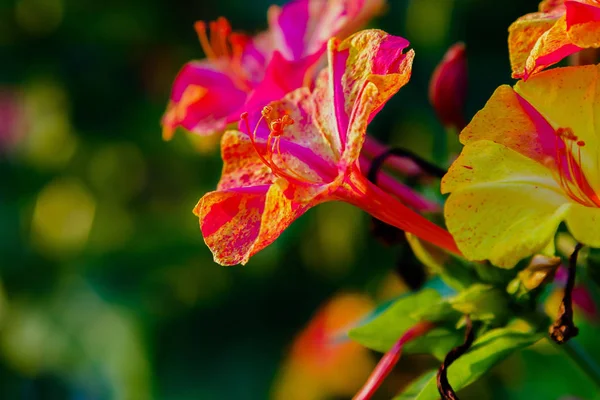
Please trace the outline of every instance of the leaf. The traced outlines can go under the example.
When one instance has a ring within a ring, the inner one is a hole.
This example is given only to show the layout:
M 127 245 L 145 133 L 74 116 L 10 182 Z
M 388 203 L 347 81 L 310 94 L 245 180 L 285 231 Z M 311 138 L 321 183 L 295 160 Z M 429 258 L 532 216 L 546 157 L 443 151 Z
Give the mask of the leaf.
M 449 300 L 450 305 L 456 310 L 464 314 L 468 314 L 474 320 L 479 320 L 488 321 L 502 319 L 506 316 L 508 308 L 507 299 L 503 292 L 489 285 L 481 284 L 475 284 L 466 289 L 453 298 Z
M 420 313 L 443 302 L 442 298 L 434 289 L 425 289 L 418 292 L 404 297 L 396 301 L 378 316 L 369 322 L 350 331 L 348 337 L 367 347 L 380 352 L 387 352 L 401 336 L 406 331 L 424 318 L 414 317 Z M 442 359 L 448 351 L 462 341 L 462 335 L 455 330 L 441 326 L 434 329 L 427 334 L 412 341 L 406 345 L 404 351 L 408 353 L 426 353 L 431 354 Z
M 543 337 L 543 333 L 525 332 L 512 328 L 498 328 L 488 332 L 475 341 L 469 352 L 462 356 L 451 365 L 448 370 L 448 379 L 454 390 L 458 391 L 474 382 L 495 365 L 516 351 L 531 345 Z M 421 378 L 410 386 L 401 396 L 394 399 L 439 400 L 439 395 L 436 383 L 436 374 L 432 373 L 427 383 L 422 386 Z M 422 387 L 421 391 L 417 390 Z
M 444 282 L 450 287 L 455 290 L 462 290 L 477 280 L 473 270 L 467 265 L 463 259 L 457 257 L 453 257 L 438 248 L 408 232 L 405 233 L 408 242 L 416 258 L 428 268 L 433 273 L 439 275 Z
M 418 398 L 425 387 L 431 379 L 436 379 L 437 370 L 431 370 L 426 372 L 417 379 L 410 384 L 404 391 L 392 400 L 412 400 Z

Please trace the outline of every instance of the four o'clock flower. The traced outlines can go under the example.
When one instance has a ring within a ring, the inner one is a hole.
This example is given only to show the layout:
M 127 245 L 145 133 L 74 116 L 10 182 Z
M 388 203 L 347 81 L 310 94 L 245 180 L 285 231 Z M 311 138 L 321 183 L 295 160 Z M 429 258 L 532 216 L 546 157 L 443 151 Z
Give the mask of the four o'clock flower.
M 295 0 L 281 7 L 273 6 L 268 10 L 269 30 L 252 37 L 232 32 L 231 26 L 224 17 L 208 24 L 201 21 L 195 25 L 206 59 L 187 63 L 178 74 L 173 85 L 170 101 L 162 121 L 164 138 L 171 138 L 176 128 L 181 127 L 199 134 L 209 134 L 221 131 L 230 123 L 237 121 L 242 111 L 264 106 L 271 101 L 278 99 L 290 91 L 311 83 L 315 69 L 325 51 L 327 40 L 336 35 L 347 35 L 367 20 L 383 6 L 384 0 Z
M 509 27 L 509 48 L 513 77 L 527 79 L 531 75 L 540 71 L 549 66 L 558 62 L 567 56 L 586 48 L 600 48 L 600 3 L 596 0 L 545 0 L 540 3 L 539 12 L 528 14 L 520 18 Z
M 489 259 L 494 264 L 503 267 L 512 267 L 521 259 L 539 252 L 553 253 L 555 232 L 562 221 L 566 222 L 567 227 L 576 240 L 587 246 L 600 247 L 600 89 L 600 66 L 581 66 L 554 69 L 537 74 L 526 81 L 519 81 L 514 88 L 502 86 L 497 89 L 485 106 L 462 132 L 460 138 L 465 147 L 442 181 L 442 191 L 450 194 L 445 206 L 445 215 L 448 228 L 456 240 L 459 248 L 467 258 L 477 260 Z
M 389 35 L 379 30 L 366 30 L 358 33 L 341 42 L 336 39 L 330 40 L 328 48 L 329 67 L 320 74 L 313 92 L 303 86 L 259 111 L 244 115 L 240 125 L 242 131 L 227 131 L 222 140 L 223 173 L 216 191 L 206 194 L 195 207 L 205 241 L 214 254 L 215 261 L 224 265 L 246 263 L 251 256 L 273 242 L 287 226 L 311 207 L 326 201 L 342 200 L 360 207 L 382 221 L 412 233 L 450 251 L 459 253 L 449 233 L 408 208 L 396 199 L 369 182 L 360 171 L 359 157 L 368 124 L 391 96 L 409 80 L 414 52 L 402 52 L 410 44 L 405 39 Z

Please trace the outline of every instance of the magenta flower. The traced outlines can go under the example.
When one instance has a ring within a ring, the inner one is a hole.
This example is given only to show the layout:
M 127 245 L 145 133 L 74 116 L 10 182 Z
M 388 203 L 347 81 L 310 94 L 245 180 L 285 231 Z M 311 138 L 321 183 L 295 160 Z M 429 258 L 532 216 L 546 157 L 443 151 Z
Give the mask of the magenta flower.
M 227 131 L 221 143 L 224 168 L 217 190 L 206 194 L 199 202 L 194 211 L 198 217 L 205 242 L 214 254 L 215 261 L 223 265 L 245 264 L 250 257 L 270 244 L 297 218 L 310 208 L 326 201 L 344 201 L 361 208 L 380 220 L 411 233 L 451 252 L 459 253 L 453 240 L 447 231 L 429 221 L 368 181 L 360 170 L 359 159 L 368 124 L 384 105 L 409 79 L 414 51 L 402 52 L 410 45 L 405 39 L 389 35 L 381 30 L 361 31 L 343 41 L 332 39 L 329 46 L 329 67 L 321 72 L 313 91 L 302 86 L 264 108 L 244 115 L 239 131 Z
M 199 134 L 209 134 L 221 131 L 229 124 L 238 120 L 241 113 L 259 108 L 301 86 L 309 86 L 313 79 L 315 70 L 325 51 L 328 39 L 334 36 L 346 36 L 376 13 L 383 4 L 384 0 L 297 0 L 281 7 L 271 6 L 268 11 L 269 29 L 253 37 L 233 32 L 229 23 L 224 17 L 208 24 L 199 21 L 195 25 L 206 59 L 187 63 L 178 74 L 173 85 L 170 101 L 162 121 L 164 139 L 170 139 L 178 126 Z

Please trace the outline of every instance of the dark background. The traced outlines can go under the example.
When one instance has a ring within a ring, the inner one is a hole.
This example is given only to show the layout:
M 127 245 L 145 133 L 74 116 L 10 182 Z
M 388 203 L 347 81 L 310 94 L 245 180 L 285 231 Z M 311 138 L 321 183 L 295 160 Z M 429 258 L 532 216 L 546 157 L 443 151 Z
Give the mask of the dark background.
M 215 138 L 197 139 L 180 131 L 172 142 L 163 142 L 159 123 L 175 73 L 188 60 L 203 57 L 193 26 L 194 21 L 226 16 L 235 29 L 253 33 L 266 27 L 267 0 L 185 1 L 0 0 L 0 399 L 266 399 L 291 342 L 322 302 L 340 290 L 359 292 L 381 302 L 405 290 L 393 269 L 399 257 L 405 265 L 413 262 L 407 249 L 387 249 L 369 236 L 367 215 L 345 204 L 326 204 L 308 212 L 268 248 L 243 267 L 222 267 L 213 263 L 191 211 L 197 200 L 217 184 L 221 166 Z M 501 83 L 511 83 L 507 49 L 507 28 L 519 15 L 536 10 L 536 0 L 485 1 L 481 0 L 390 0 L 387 12 L 369 25 L 409 39 L 416 53 L 412 79 L 375 119 L 369 132 L 389 143 L 403 145 L 434 161 L 441 159 L 440 144 L 445 133 L 427 102 L 428 78 L 448 47 L 456 41 L 466 41 L 470 73 L 468 112 L 471 117 Z M 484 399 L 539 393 L 538 399 L 555 399 L 569 392 L 590 398 L 595 391 L 577 370 L 547 346 L 511 359 L 471 392 Z

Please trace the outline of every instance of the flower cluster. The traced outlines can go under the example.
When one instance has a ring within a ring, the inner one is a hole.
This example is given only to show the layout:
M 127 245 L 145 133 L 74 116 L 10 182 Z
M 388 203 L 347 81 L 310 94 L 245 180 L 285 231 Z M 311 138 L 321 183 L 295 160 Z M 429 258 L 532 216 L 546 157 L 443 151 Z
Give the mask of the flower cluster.
M 569 256 L 565 293 L 558 318 L 551 328 L 551 337 L 561 344 L 577 334 L 572 319 L 571 297 L 580 247 L 600 247 L 600 74 L 600 65 L 581 65 L 547 69 L 568 56 L 600 47 L 600 2 L 593 0 L 543 0 L 537 12 L 518 18 L 509 29 L 508 44 L 513 77 L 520 79 L 514 86 L 501 85 L 469 123 L 464 113 L 467 91 L 467 70 L 464 43 L 452 46 L 432 76 L 429 99 L 444 127 L 460 131 L 462 151 L 446 170 L 431 164 L 404 149 L 389 149 L 367 134 L 369 124 L 384 106 L 410 79 L 415 54 L 406 39 L 376 29 L 356 30 L 384 7 L 383 0 L 298 0 L 268 11 L 269 30 L 252 37 L 234 33 L 225 18 L 211 23 L 197 22 L 196 28 L 207 59 L 186 64 L 176 78 L 163 123 L 164 138 L 170 138 L 177 126 L 201 135 L 224 131 L 221 142 L 223 169 L 216 190 L 205 194 L 194 208 L 204 240 L 220 265 L 246 264 L 251 257 L 275 241 L 286 228 L 309 209 L 327 201 L 343 201 L 360 208 L 395 232 L 403 231 L 417 258 L 459 294 L 448 299 L 416 293 L 426 299 L 407 307 L 401 300 L 391 306 L 403 310 L 402 330 L 382 340 L 380 319 L 393 326 L 398 314 L 389 313 L 354 331 L 356 340 L 374 349 L 388 351 L 357 398 L 369 398 L 392 368 L 406 345 L 419 347 L 420 340 L 431 335 L 448 337 L 429 352 L 447 354 L 432 385 L 433 397 L 456 398 L 450 383 L 461 374 L 448 368 L 475 343 L 503 346 L 494 340 L 512 334 L 511 351 L 539 340 L 539 327 L 522 315 L 508 315 L 506 310 L 530 307 L 564 261 L 555 255 Z M 441 194 L 449 194 L 442 209 L 446 229 L 426 218 L 425 214 L 441 212 L 440 205 L 380 169 L 383 164 L 408 176 L 438 175 L 441 179 Z M 559 253 L 554 239 L 563 221 L 575 243 L 567 252 Z M 529 329 L 514 330 L 508 322 L 527 321 Z M 500 357 L 472 361 L 491 367 Z M 466 327 L 463 341 L 456 333 L 456 323 Z

